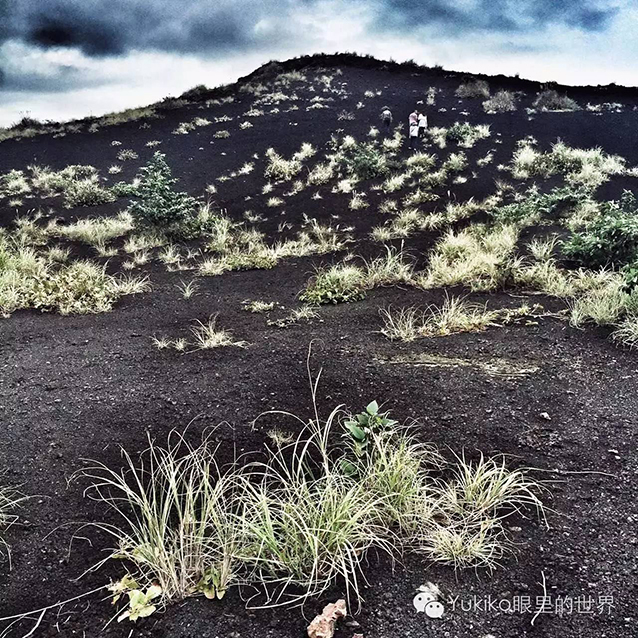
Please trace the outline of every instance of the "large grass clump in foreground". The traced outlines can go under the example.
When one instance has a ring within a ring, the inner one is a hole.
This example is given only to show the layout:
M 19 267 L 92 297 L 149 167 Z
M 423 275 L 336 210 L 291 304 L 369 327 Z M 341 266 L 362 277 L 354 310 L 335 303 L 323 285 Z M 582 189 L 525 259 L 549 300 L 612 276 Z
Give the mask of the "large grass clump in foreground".
M 111 506 L 119 523 L 98 525 L 112 536 L 115 545 L 109 558 L 125 559 L 130 573 L 111 587 L 116 594 L 129 593 L 129 605 L 120 618 L 148 615 L 158 606 L 199 594 L 220 599 L 231 586 L 250 585 L 259 589 L 262 606 L 301 604 L 340 582 L 351 600 L 360 601 L 367 557 L 372 550 L 397 558 L 406 552 L 420 553 L 432 560 L 456 566 L 494 566 L 508 548 L 505 518 L 530 506 L 542 513 L 538 485 L 522 470 L 509 470 L 500 459 L 467 460 L 461 456 L 447 463 L 435 447 L 418 442 L 413 432 L 394 421 L 373 401 L 361 414 L 351 415 L 339 405 L 325 419 L 319 416 L 316 401 L 317 379 L 311 379 L 315 411 L 309 422 L 287 412 L 268 413 L 270 418 L 302 427 L 296 437 L 279 434 L 263 454 L 222 466 L 217 463 L 218 447 L 208 438 L 193 447 L 180 435 L 172 433 L 165 447 L 152 440 L 139 460 L 124 452 L 126 467 L 122 472 L 101 464 L 79 471 L 79 477 L 89 481 L 88 495 Z

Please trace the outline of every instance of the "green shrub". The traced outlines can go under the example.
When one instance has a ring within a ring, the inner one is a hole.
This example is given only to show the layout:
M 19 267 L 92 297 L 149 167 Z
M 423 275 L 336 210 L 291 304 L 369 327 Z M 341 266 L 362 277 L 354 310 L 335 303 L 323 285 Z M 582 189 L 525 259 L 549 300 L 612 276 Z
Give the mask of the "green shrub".
M 521 200 L 513 203 L 500 206 L 488 211 L 491 216 L 500 222 L 528 225 L 544 219 L 555 219 L 573 209 L 585 197 L 582 192 L 569 187 L 555 188 L 547 194 L 540 194 L 532 190 Z
M 498 92 L 491 98 L 483 102 L 483 106 L 485 111 L 490 114 L 517 111 L 517 104 L 515 95 L 511 92 L 503 90 Z
M 342 174 L 359 179 L 370 179 L 385 175 L 390 169 L 387 151 L 379 146 L 377 142 L 368 142 L 360 143 L 350 136 L 347 136 L 339 142 L 334 136 L 330 144 L 335 151 L 330 157 L 331 161 L 340 168 Z
M 323 304 L 348 302 L 363 299 L 365 295 L 366 276 L 363 270 L 357 266 L 345 264 L 338 264 L 317 272 L 300 296 L 301 301 L 313 304 Z
M 568 96 L 559 94 L 556 90 L 546 90 L 539 93 L 534 103 L 534 107 L 540 110 L 547 111 L 571 111 L 580 110 L 580 107 L 577 102 Z
M 467 122 L 455 122 L 445 133 L 446 138 L 457 142 L 459 145 L 470 148 L 479 140 L 490 136 L 490 129 L 489 125 L 478 125 L 474 126 Z
M 173 175 L 163 153 L 156 152 L 150 162 L 141 169 L 141 181 L 136 194 L 138 199 L 132 203 L 130 211 L 138 225 L 160 231 L 170 236 L 187 237 L 193 234 L 192 226 L 196 217 L 197 209 L 197 201 L 186 193 L 177 191 L 173 187 L 177 180 Z
M 351 174 L 361 179 L 371 179 L 387 173 L 388 168 L 386 159 L 372 143 L 365 143 L 357 146 L 351 156 L 349 169 Z
M 601 205 L 600 214 L 582 230 L 574 233 L 569 240 L 564 243 L 563 250 L 566 256 L 585 266 L 595 268 L 608 265 L 618 268 L 632 264 L 638 261 L 638 206 L 635 196 L 629 191 L 625 191 L 620 202 L 608 202 Z
M 65 191 L 65 207 L 72 208 L 79 206 L 95 206 L 108 203 L 115 201 L 116 197 L 111 190 L 100 185 L 97 179 L 87 178 L 88 179 L 78 180 L 69 183 Z
M 489 98 L 490 92 L 489 84 L 483 80 L 475 80 L 463 83 L 456 89 L 455 94 L 457 97 L 464 98 Z

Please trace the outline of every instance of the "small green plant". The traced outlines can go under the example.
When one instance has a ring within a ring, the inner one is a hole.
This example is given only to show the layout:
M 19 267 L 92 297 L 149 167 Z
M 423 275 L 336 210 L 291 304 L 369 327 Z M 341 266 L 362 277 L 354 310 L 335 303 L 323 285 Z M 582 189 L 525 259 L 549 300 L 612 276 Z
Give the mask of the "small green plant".
M 127 575 L 120 581 L 108 587 L 114 594 L 113 603 L 117 602 L 123 593 L 127 594 L 129 601 L 128 609 L 118 616 L 118 622 L 128 619 L 133 622 L 149 616 L 156 611 L 157 608 L 153 601 L 162 595 L 162 589 L 157 585 L 152 585 L 144 591 L 137 588 L 138 586 L 133 578 Z
M 355 415 L 345 420 L 343 424 L 346 432 L 343 436 L 347 439 L 356 457 L 361 457 L 365 455 L 371 444 L 371 437 L 375 434 L 379 434 L 397 425 L 397 421 L 389 418 L 389 412 L 380 412 L 378 403 L 373 401 L 366 406 L 365 411 Z
M 205 597 L 211 600 L 216 599 L 222 600 L 226 592 L 226 588 L 227 584 L 226 575 L 220 572 L 217 568 L 210 566 L 204 572 L 197 586 L 199 591 L 203 593 Z
M 141 169 L 141 181 L 136 193 L 137 199 L 132 203 L 130 211 L 139 226 L 162 232 L 170 236 L 184 237 L 192 234 L 197 211 L 197 201 L 186 193 L 177 191 L 173 188 L 177 180 L 173 175 L 163 153 L 156 152 L 150 162 Z

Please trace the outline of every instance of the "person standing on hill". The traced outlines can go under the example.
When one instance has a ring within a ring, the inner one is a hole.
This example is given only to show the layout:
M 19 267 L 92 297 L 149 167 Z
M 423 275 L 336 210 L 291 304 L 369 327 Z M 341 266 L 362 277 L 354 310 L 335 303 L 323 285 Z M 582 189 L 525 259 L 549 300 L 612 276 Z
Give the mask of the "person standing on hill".
M 419 114 L 415 109 L 409 116 L 409 144 L 410 148 L 413 148 L 418 138 L 419 132 L 418 121 L 419 123 Z
M 422 139 L 425 137 L 425 132 L 428 126 L 428 121 L 427 116 L 423 113 L 419 112 L 418 117 L 418 137 Z
M 386 135 L 390 132 L 393 120 L 392 112 L 390 110 L 388 106 L 384 106 L 381 113 L 381 120 L 383 125 L 384 131 Z

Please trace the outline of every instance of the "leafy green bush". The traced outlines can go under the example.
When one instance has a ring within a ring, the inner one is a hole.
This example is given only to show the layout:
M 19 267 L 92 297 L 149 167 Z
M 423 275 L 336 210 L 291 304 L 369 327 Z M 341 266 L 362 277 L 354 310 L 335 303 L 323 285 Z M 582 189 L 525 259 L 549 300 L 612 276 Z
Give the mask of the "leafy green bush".
M 453 140 L 457 141 L 461 141 L 473 134 L 474 127 L 467 122 L 455 122 L 447 131 L 447 137 Z
M 463 83 L 456 89 L 455 94 L 457 97 L 464 98 L 489 98 L 490 92 L 489 84 L 483 80 L 475 80 Z
M 301 301 L 313 304 L 323 304 L 348 302 L 363 299 L 365 295 L 366 276 L 363 270 L 357 266 L 345 264 L 338 264 L 317 272 L 300 296 Z
M 574 233 L 569 240 L 564 243 L 563 250 L 566 256 L 585 266 L 594 268 L 609 265 L 618 268 L 632 264 L 638 261 L 638 204 L 634 195 L 629 191 L 625 191 L 620 202 L 608 202 L 601 205 L 600 214 L 582 230 Z
M 386 159 L 372 143 L 365 143 L 357 146 L 350 159 L 350 173 L 361 179 L 369 179 L 377 177 L 387 173 L 388 168 Z
M 490 129 L 489 125 L 478 125 L 474 126 L 467 122 L 460 122 L 456 121 L 446 132 L 444 136 L 448 139 L 455 141 L 460 145 L 465 147 L 470 148 L 479 140 L 490 136 Z
M 540 194 L 532 189 L 522 200 L 494 208 L 488 212 L 494 218 L 501 223 L 510 223 L 527 225 L 543 219 L 555 219 L 569 211 L 581 201 L 584 196 L 582 192 L 568 187 L 561 187 L 544 194 Z
M 483 102 L 483 106 L 485 111 L 490 114 L 517 111 L 517 104 L 515 95 L 509 91 L 502 90 L 489 99 Z
M 571 111 L 580 110 L 580 107 L 577 102 L 568 96 L 559 94 L 556 90 L 546 90 L 539 93 L 534 103 L 534 107 L 540 110 L 547 111 Z
M 332 139 L 331 145 L 335 152 L 330 158 L 332 162 L 341 169 L 342 174 L 361 179 L 370 179 L 384 175 L 389 171 L 390 165 L 387 153 L 375 142 L 366 142 L 360 143 L 350 136 L 346 136 L 343 140 Z
M 88 179 L 78 180 L 69 183 L 65 191 L 65 207 L 72 208 L 79 206 L 95 206 L 115 201 L 116 196 L 111 190 L 100 185 L 97 179 L 87 178 Z
M 186 237 L 194 235 L 193 225 L 197 211 L 197 201 L 186 193 L 174 190 L 173 186 L 178 180 L 172 176 L 171 170 L 165 159 L 165 155 L 157 151 L 148 164 L 141 169 L 141 180 L 136 195 L 138 199 L 132 203 L 130 211 L 138 225 L 160 231 L 170 236 Z

